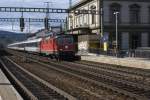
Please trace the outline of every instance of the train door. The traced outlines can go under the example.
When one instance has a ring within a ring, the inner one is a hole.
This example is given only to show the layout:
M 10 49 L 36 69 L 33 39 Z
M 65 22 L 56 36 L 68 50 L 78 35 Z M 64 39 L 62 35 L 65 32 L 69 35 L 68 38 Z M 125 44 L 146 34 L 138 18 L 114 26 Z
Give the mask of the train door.
M 75 51 L 77 54 L 78 50 L 78 35 L 73 35 L 73 40 L 75 47 Z

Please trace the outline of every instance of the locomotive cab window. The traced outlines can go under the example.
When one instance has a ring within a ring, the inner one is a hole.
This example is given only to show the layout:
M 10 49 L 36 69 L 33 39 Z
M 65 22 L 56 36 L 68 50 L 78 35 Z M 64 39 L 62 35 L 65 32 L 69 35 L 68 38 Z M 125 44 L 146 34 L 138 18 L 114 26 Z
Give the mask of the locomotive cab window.
M 73 37 L 68 36 L 65 36 L 57 38 L 57 42 L 59 45 L 63 45 L 64 43 L 67 44 L 72 44 L 73 42 Z
M 60 45 L 64 44 L 63 43 L 63 38 L 57 38 L 57 43 Z
M 71 37 L 67 37 L 65 38 L 64 39 L 66 44 L 72 44 L 73 42 L 73 38 Z

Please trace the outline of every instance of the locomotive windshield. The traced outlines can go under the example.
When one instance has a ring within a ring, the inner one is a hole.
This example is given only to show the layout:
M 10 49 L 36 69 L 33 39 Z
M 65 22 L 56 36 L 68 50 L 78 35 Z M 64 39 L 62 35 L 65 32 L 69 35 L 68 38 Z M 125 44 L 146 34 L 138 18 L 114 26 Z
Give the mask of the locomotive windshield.
M 63 44 L 61 45 L 66 44 L 72 44 L 73 42 L 73 37 L 71 36 L 62 36 L 64 37 L 60 37 L 57 39 L 58 43 L 59 44 Z
M 64 38 L 65 43 L 70 44 L 74 43 L 73 42 L 73 38 L 71 37 L 68 37 Z

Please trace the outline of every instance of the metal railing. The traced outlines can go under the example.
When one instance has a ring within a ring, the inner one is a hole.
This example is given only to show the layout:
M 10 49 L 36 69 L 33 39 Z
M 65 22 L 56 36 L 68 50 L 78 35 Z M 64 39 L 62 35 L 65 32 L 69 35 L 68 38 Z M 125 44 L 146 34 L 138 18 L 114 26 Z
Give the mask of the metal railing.
M 150 48 L 148 49 L 139 49 L 135 50 L 135 57 L 144 58 L 149 58 L 150 60 Z
M 115 49 L 109 49 L 106 51 L 103 50 L 103 49 L 89 48 L 89 52 L 92 53 L 98 54 L 101 55 L 113 56 L 122 57 L 129 56 L 129 54 L 127 50 L 118 50 L 118 51 Z
M 92 53 L 98 54 L 101 55 L 113 56 L 122 57 L 120 58 L 125 57 L 131 57 L 146 58 L 150 58 L 150 50 L 140 50 L 136 49 L 124 50 L 120 50 L 116 51 L 115 49 L 108 49 L 108 51 L 104 51 L 103 49 L 89 48 L 89 52 Z

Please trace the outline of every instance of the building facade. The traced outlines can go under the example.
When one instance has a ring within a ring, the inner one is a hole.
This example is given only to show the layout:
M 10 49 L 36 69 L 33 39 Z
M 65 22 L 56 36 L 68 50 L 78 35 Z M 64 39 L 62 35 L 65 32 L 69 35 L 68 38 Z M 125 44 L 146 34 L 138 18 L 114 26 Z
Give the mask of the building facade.
M 124 50 L 135 49 L 139 47 L 150 47 L 150 1 L 148 0 L 104 0 L 101 2 L 102 0 L 81 0 L 80 2 L 73 6 L 70 10 L 70 11 L 79 10 L 100 10 L 101 3 L 103 3 L 103 28 L 104 32 L 103 35 L 108 38 L 107 39 L 108 47 L 109 49 L 113 49 L 115 44 L 116 38 L 116 29 L 115 25 L 116 21 L 116 17 L 113 12 L 119 12 L 118 15 L 118 45 L 120 50 Z M 100 46 L 101 37 L 99 36 L 100 32 L 100 14 L 86 14 L 70 13 L 68 17 L 68 26 L 70 34 L 72 34 L 77 35 L 78 39 L 78 50 L 84 51 L 88 51 L 92 48 L 99 48 Z

